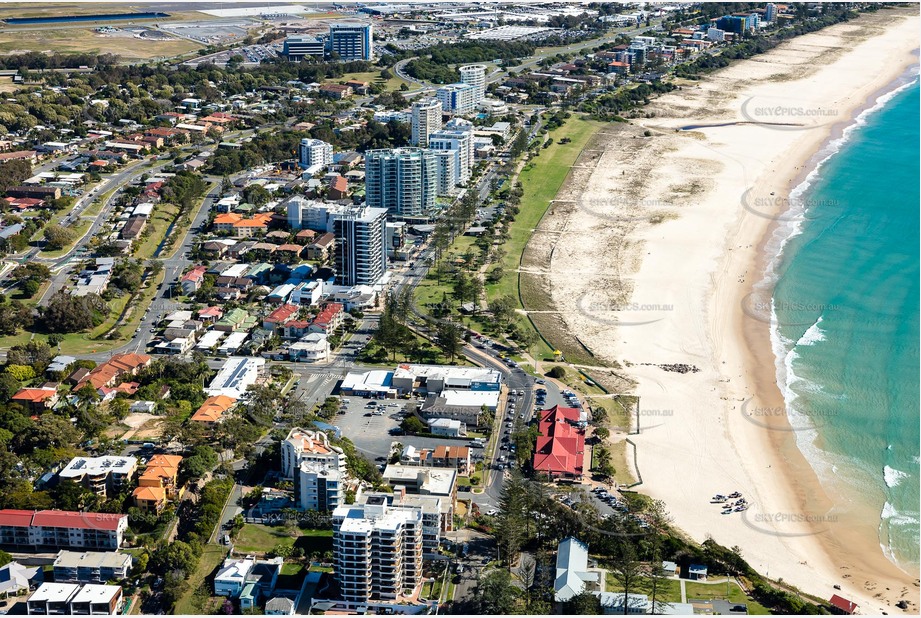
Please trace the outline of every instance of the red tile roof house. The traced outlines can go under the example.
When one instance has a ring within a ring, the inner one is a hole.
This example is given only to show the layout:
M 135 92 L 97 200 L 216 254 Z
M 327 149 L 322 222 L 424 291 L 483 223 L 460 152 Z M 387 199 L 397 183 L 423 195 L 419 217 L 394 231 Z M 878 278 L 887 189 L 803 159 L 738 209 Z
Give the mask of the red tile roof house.
M 31 412 L 36 413 L 40 413 L 47 409 L 52 408 L 58 401 L 58 394 L 56 388 L 46 387 L 41 388 L 25 388 L 20 390 L 12 396 L 11 400 L 24 406 Z
M 851 615 L 855 614 L 859 605 L 836 594 L 831 597 L 829 602 L 832 607 L 832 612 L 836 614 Z
M 583 473 L 583 466 L 585 435 L 583 430 L 574 425 L 579 422 L 580 414 L 578 409 L 556 406 L 543 412 L 539 425 L 540 434 L 537 441 L 533 463 L 534 470 L 545 474 L 552 478 L 558 478 L 574 480 L 581 480 Z
M 116 379 L 125 374 L 136 375 L 140 369 L 149 365 L 152 361 L 152 357 L 143 354 L 129 353 L 123 353 L 112 356 L 110 360 L 96 367 L 75 386 L 74 391 L 78 390 L 89 383 L 95 389 L 111 386 L 115 383 Z
M 333 178 L 328 191 L 328 198 L 331 200 L 340 200 L 349 199 L 348 180 L 343 176 L 337 176 Z
M 197 266 L 181 277 L 180 282 L 180 286 L 186 295 L 190 295 L 200 288 L 204 280 L 204 276 L 207 271 L 207 267 L 203 266 Z
M 314 319 L 308 329 L 310 333 L 318 333 L 330 335 L 341 326 L 344 320 L 344 314 L 343 305 L 339 303 L 329 303 L 322 308 L 320 312 Z
M 3 199 L 8 202 L 10 207 L 17 210 L 22 211 L 32 208 L 39 208 L 45 204 L 45 200 L 34 198 L 25 198 L 7 197 Z
M 128 515 L 119 514 L 47 510 L 41 511 L 2 509 L 0 513 L 0 545 L 8 546 L 31 551 L 47 549 L 75 549 L 108 551 L 119 549 L 124 539 L 124 534 L 128 527 Z
M 274 332 L 296 318 L 299 310 L 299 306 L 291 304 L 285 304 L 276 309 L 263 319 L 263 329 Z
M 220 307 L 214 306 L 209 306 L 198 311 L 198 317 L 201 322 L 215 322 L 221 319 L 223 315 L 223 311 Z

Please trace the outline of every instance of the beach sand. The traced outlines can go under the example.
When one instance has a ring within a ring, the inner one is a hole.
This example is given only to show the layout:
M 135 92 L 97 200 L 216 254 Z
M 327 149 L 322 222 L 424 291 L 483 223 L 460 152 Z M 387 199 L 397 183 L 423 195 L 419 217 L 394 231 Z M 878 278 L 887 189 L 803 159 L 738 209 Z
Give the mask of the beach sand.
M 919 22 L 917 10 L 883 11 L 796 38 L 767 53 L 738 63 L 653 101 L 632 124 L 613 123 L 600 131 L 588 148 L 602 151 L 579 195 L 570 193 L 553 205 L 539 227 L 566 230 L 565 241 L 556 244 L 548 270 L 554 302 L 568 328 L 600 358 L 620 364 L 625 378 L 637 381 L 642 432 L 634 437 L 643 484 L 638 490 L 665 501 L 678 526 L 700 541 L 710 537 L 726 547 L 739 546 L 745 559 L 761 573 L 824 599 L 836 593 L 859 603 L 861 613 L 902 613 L 894 604 L 904 597 L 918 613 L 918 573 L 908 574 L 883 557 L 878 540 L 879 510 L 829 494 L 797 447 L 776 380 L 776 368 L 769 335 L 769 297 L 751 296 L 770 258 L 764 250 L 791 189 L 803 178 L 814 154 L 855 115 L 917 61 Z M 714 494 L 741 491 L 752 505 L 748 511 L 725 516 L 709 500 Z M 676 371 L 669 365 L 685 365 L 692 370 Z

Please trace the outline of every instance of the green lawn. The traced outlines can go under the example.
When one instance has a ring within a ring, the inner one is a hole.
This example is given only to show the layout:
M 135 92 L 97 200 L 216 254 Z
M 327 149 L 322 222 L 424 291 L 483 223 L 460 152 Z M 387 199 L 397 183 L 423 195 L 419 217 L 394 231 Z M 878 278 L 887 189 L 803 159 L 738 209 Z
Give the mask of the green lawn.
M 307 555 L 315 551 L 324 552 L 332 549 L 332 530 L 304 530 L 297 528 L 289 530 L 282 526 L 267 526 L 259 524 L 247 524 L 239 531 L 234 544 L 236 550 L 240 552 L 265 554 L 271 551 L 273 547 L 279 545 L 302 548 Z
M 734 582 L 729 583 L 727 592 L 727 583 L 718 583 L 686 582 L 685 587 L 687 600 L 696 599 L 704 600 L 721 599 L 727 600 L 733 603 L 742 603 L 748 606 L 749 614 L 756 615 L 766 615 L 770 614 L 769 610 L 746 596 L 740 587 Z
M 408 83 L 394 74 L 391 78 L 385 81 L 381 78 L 380 71 L 373 71 L 371 72 L 364 72 L 348 73 L 339 78 L 334 79 L 336 82 L 352 80 L 352 79 L 367 82 L 370 84 L 383 84 L 387 91 L 399 90 L 402 84 Z
M 509 238 L 502 246 L 507 252 L 501 263 L 504 275 L 500 281 L 486 286 L 487 294 L 490 299 L 508 295 L 519 301 L 519 278 L 517 270 L 526 245 L 549 207 L 551 200 L 555 199 L 579 154 L 602 123 L 573 116 L 561 127 L 550 132 L 549 137 L 553 138 L 553 143 L 525 166 L 518 178 L 523 190 L 520 210 L 509 229 Z M 538 357 L 552 357 L 553 350 L 543 340 L 539 339 L 530 351 Z M 529 320 L 522 316 L 518 321 L 520 327 L 531 331 L 535 331 Z M 559 143 L 564 137 L 572 140 L 565 144 Z M 535 304 L 528 299 L 524 298 L 529 307 Z M 546 136 L 538 138 L 546 141 Z M 524 289 L 523 294 L 529 291 Z
M 680 602 L 681 598 L 680 591 L 680 583 L 676 580 L 663 578 L 659 580 L 657 587 L 657 598 L 662 601 L 667 602 Z M 640 578 L 638 582 L 630 592 L 633 593 L 651 595 L 652 587 L 652 580 L 647 578 Z M 623 592 L 623 587 L 617 580 L 615 575 L 610 570 L 607 574 L 605 590 L 609 592 Z
M 202 614 L 202 608 L 196 607 L 193 601 L 194 593 L 217 568 L 221 563 L 226 555 L 226 549 L 220 546 L 208 544 L 204 548 L 203 553 L 195 570 L 188 578 L 189 586 L 188 592 L 178 600 L 174 609 L 176 614 Z
M 171 204 L 161 203 L 156 206 L 145 231 L 146 236 L 142 238 L 140 244 L 136 245 L 134 256 L 139 259 L 145 260 L 151 258 L 159 245 L 163 240 L 170 225 L 173 221 L 179 211 L 178 206 Z
M 72 250 L 77 241 L 83 237 L 89 229 L 92 223 L 92 219 L 86 218 L 82 218 L 66 228 L 71 231 L 73 240 L 64 247 L 58 250 L 42 250 L 38 255 L 43 258 L 57 258 L 62 256 Z

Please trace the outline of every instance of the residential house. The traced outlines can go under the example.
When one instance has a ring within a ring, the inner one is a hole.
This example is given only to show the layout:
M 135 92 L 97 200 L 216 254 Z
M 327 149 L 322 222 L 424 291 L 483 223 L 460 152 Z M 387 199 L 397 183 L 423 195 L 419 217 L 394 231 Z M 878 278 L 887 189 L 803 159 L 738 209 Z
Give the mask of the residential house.
M 207 267 L 203 266 L 196 266 L 182 276 L 180 280 L 180 285 L 184 294 L 191 295 L 198 291 L 204 281 L 204 277 L 207 271 Z
M 556 564 L 556 574 L 554 584 L 554 599 L 558 602 L 566 602 L 583 592 L 603 589 L 601 572 L 588 569 L 588 546 L 574 537 L 568 537 L 559 543 Z
M 279 557 L 267 560 L 256 560 L 252 555 L 242 559 L 226 558 L 214 578 L 214 596 L 222 596 L 239 599 L 243 611 L 253 608 L 260 597 L 269 597 L 273 595 L 283 564 L 283 558 Z
M 351 86 L 338 84 L 323 84 L 318 90 L 319 93 L 324 96 L 335 99 L 340 100 L 346 99 L 352 97 L 354 92 Z
M 294 242 L 301 245 L 307 245 L 313 242 L 313 241 L 317 236 L 318 233 L 316 231 L 308 229 L 299 230 L 295 236 Z
M 291 304 L 284 304 L 273 311 L 263 319 L 263 329 L 270 331 L 275 332 L 284 327 L 284 325 L 296 318 L 300 306 Z
M 225 413 L 232 409 L 236 403 L 237 399 L 224 395 L 217 395 L 207 398 L 200 408 L 193 414 L 190 420 L 194 422 L 202 423 L 209 427 L 221 421 Z
M 334 234 L 328 232 L 323 234 L 312 243 L 307 246 L 305 250 L 306 259 L 316 261 L 322 263 L 328 261 L 332 253 L 335 243 L 335 238 Z
M 119 378 L 125 375 L 135 375 L 142 369 L 148 366 L 152 361 L 152 357 L 143 354 L 131 353 L 120 353 L 112 356 L 109 360 L 93 369 L 77 383 L 74 390 L 78 390 L 88 384 L 95 389 L 112 386 Z
M 334 201 L 350 199 L 348 180 L 343 176 L 339 175 L 334 177 L 330 183 L 327 195 L 329 199 Z
M 21 404 L 31 413 L 38 414 L 55 406 L 59 399 L 57 388 L 57 385 L 52 386 L 43 386 L 39 388 L 22 388 L 11 397 L 12 402 Z

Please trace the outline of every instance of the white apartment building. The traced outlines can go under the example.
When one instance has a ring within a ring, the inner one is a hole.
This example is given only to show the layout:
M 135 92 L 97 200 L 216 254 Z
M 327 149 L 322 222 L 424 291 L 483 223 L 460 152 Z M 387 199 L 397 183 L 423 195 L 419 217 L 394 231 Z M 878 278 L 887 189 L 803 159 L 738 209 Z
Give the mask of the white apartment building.
M 449 150 L 454 150 L 458 151 L 456 174 L 458 182 L 463 183 L 470 179 L 474 160 L 473 141 L 473 132 L 460 129 L 450 129 L 446 128 L 432 133 L 429 137 L 429 148 L 436 151 Z
M 320 202 L 306 199 L 300 196 L 293 196 L 285 203 L 288 223 L 291 228 L 295 230 L 308 229 L 321 232 L 333 232 L 333 218 L 337 215 L 347 211 L 348 207 L 340 204 Z
M 441 102 L 443 110 L 459 114 L 468 114 L 475 110 L 477 103 L 477 95 L 479 91 L 477 87 L 469 84 L 461 83 L 444 85 L 436 90 L 436 97 Z
M 291 430 L 281 446 L 281 467 L 283 476 L 293 479 L 295 500 L 300 510 L 332 511 L 342 504 L 345 493 L 344 484 L 347 479 L 346 459 L 341 449 L 329 444 L 327 435 L 323 432 L 300 429 L 296 427 Z
M 370 496 L 365 503 L 338 507 L 333 513 L 333 531 L 334 572 L 343 600 L 354 602 L 383 601 L 398 601 L 403 599 L 404 591 L 416 591 L 423 582 L 422 572 L 423 550 L 423 513 L 420 507 L 401 507 L 388 505 L 385 496 Z
M 435 155 L 429 150 L 418 148 L 398 148 L 390 149 L 368 150 L 365 155 L 365 168 L 366 204 L 373 208 L 385 208 L 391 216 L 402 218 L 426 218 L 434 211 L 437 186 L 437 175 Z
M 306 462 L 319 463 L 345 473 L 346 459 L 341 448 L 330 445 L 327 434 L 320 431 L 307 430 L 297 427 L 291 429 L 288 435 L 281 445 L 281 471 L 284 478 L 293 479 L 301 463 Z
M 444 196 L 457 192 L 457 187 L 459 180 L 458 176 L 459 160 L 459 152 L 456 150 L 435 150 L 437 165 L 437 195 Z
M 314 166 L 319 166 L 326 167 L 332 164 L 332 159 L 333 149 L 332 145 L 321 140 L 308 138 L 303 138 L 298 147 L 299 163 L 302 168 L 310 168 Z
M 486 88 L 486 76 L 487 66 L 480 64 L 472 64 L 459 67 L 460 79 L 462 83 L 476 87 L 475 104 L 480 103 L 485 98 Z
M 136 457 L 106 456 L 99 457 L 76 457 L 70 461 L 66 467 L 59 472 L 59 479 L 68 480 L 79 484 L 100 496 L 115 495 L 133 479 L 138 467 L 138 461 Z
M 442 105 L 439 100 L 432 98 L 428 98 L 414 102 L 412 107 L 411 124 L 411 146 L 428 147 L 429 135 L 434 132 L 440 130 L 442 126 Z
M 342 286 L 376 286 L 384 277 L 387 267 L 387 259 L 385 241 L 385 227 L 388 212 L 385 208 L 355 207 L 333 218 L 333 232 L 335 236 L 335 248 L 336 284 Z

